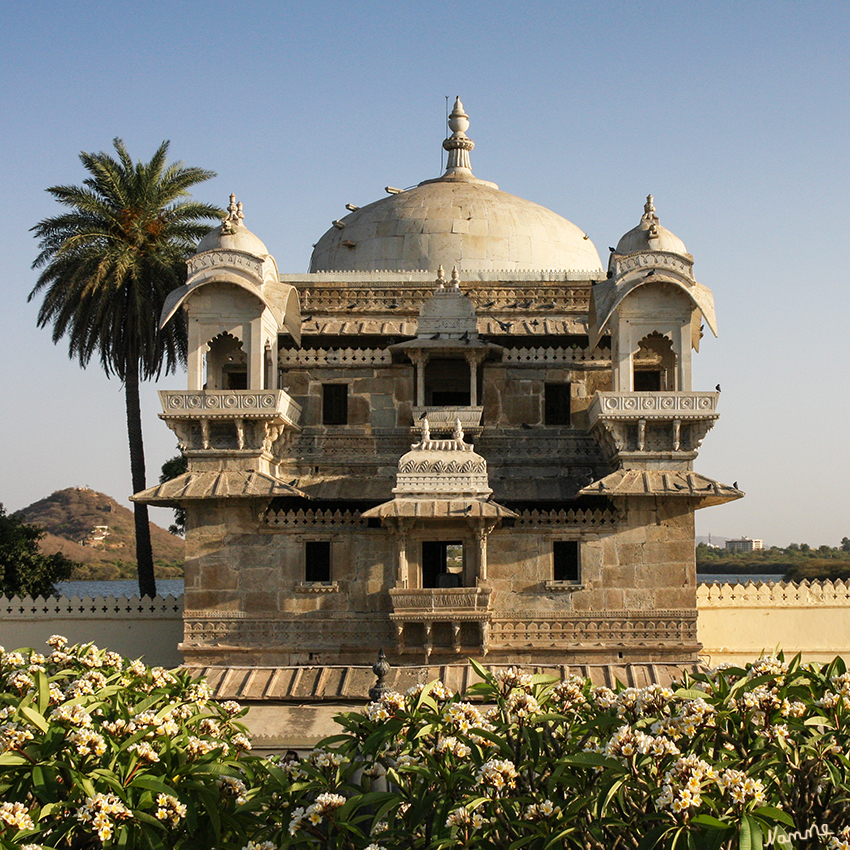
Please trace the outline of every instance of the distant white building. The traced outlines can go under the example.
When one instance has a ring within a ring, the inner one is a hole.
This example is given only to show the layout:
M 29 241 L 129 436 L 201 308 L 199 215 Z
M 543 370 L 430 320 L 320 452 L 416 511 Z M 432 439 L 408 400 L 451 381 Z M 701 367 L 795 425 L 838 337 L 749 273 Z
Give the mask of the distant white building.
M 734 553 L 759 551 L 764 549 L 763 539 L 753 539 L 745 536 L 739 539 L 733 539 L 727 540 L 725 546 L 726 550 Z

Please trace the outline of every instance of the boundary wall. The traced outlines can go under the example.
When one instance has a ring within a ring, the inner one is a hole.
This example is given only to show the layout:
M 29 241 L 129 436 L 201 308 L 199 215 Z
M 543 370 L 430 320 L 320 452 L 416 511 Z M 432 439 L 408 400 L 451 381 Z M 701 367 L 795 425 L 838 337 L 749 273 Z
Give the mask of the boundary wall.
M 46 652 L 45 642 L 52 634 L 62 634 L 72 643 L 95 643 L 98 647 L 110 649 L 131 658 L 142 658 L 147 665 L 171 668 L 182 664 L 182 656 L 177 647 L 183 636 L 183 597 L 159 597 L 140 599 L 136 597 L 93 597 L 9 598 L 0 596 L 0 645 L 9 650 L 28 646 Z
M 697 589 L 698 623 L 698 636 L 703 645 L 701 658 L 712 666 L 722 662 L 741 663 L 782 649 L 787 659 L 800 652 L 804 661 L 827 662 L 839 655 L 850 663 L 850 582 L 825 580 L 795 583 L 701 584 Z
M 698 637 L 704 647 L 700 657 L 711 666 L 722 662 L 741 663 L 781 649 L 789 657 L 801 651 L 804 660 L 826 662 L 840 654 L 850 664 L 850 582 L 826 581 L 791 583 L 701 584 L 697 589 Z M 104 597 L 0 598 L 0 644 L 8 650 L 24 647 L 43 649 L 50 634 L 63 634 L 73 643 L 91 642 L 133 658 L 141 658 L 148 664 L 174 668 L 183 662 L 177 647 L 183 638 L 183 597 L 156 597 L 152 599 Z

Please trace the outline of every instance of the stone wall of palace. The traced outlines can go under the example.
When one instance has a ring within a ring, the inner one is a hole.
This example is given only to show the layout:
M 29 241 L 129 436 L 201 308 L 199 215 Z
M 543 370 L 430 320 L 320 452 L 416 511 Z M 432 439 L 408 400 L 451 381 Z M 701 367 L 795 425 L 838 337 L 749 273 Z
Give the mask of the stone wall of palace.
M 703 645 L 702 657 L 708 664 L 744 662 L 781 648 L 788 656 L 800 651 L 806 661 L 828 661 L 840 654 L 850 663 L 850 582 L 835 581 L 765 584 L 722 584 L 700 585 L 697 592 L 699 639 Z M 183 598 L 168 597 L 145 600 L 111 597 L 34 599 L 0 598 L 0 642 L 7 650 L 27 646 L 41 648 L 51 634 L 63 634 L 73 642 L 94 642 L 134 658 L 141 657 L 151 665 L 176 666 L 183 660 L 176 646 L 183 638 Z

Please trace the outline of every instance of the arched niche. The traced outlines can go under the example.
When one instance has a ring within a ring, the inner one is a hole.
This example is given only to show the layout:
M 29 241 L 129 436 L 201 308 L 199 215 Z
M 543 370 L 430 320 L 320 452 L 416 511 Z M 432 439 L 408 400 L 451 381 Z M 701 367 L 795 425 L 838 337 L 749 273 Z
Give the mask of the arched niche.
M 248 359 L 247 354 L 244 350 L 242 340 L 227 332 L 223 332 L 207 342 L 206 347 L 205 369 L 206 375 L 206 389 L 213 390 L 239 390 L 248 388 Z
M 633 391 L 669 391 L 678 389 L 677 382 L 677 366 L 678 358 L 673 346 L 673 342 L 665 335 L 656 331 L 645 336 L 639 341 L 637 350 L 633 358 Z

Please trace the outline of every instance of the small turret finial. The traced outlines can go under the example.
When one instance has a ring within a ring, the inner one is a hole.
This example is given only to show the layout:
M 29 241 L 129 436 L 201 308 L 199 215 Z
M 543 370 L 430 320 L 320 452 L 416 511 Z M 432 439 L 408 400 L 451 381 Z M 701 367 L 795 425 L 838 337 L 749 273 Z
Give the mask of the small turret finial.
M 445 284 L 445 275 L 443 266 L 440 264 L 437 271 L 437 277 L 438 289 L 443 289 Z
M 458 95 L 448 121 L 449 128 L 453 134 L 443 142 L 443 147 L 448 153 L 448 160 L 445 176 L 458 173 L 471 177 L 470 151 L 474 148 L 474 142 L 465 135 L 469 127 L 469 117 L 464 110 L 463 105 Z
M 655 209 L 653 196 L 649 193 L 644 208 L 644 212 L 640 220 L 648 224 L 647 230 L 650 238 L 657 238 L 658 232 L 659 218 Z
M 453 289 L 459 289 L 460 287 L 459 273 L 457 267 L 458 266 L 453 266 L 451 277 L 451 284 Z
M 222 221 L 222 233 L 225 234 L 233 233 L 234 228 L 241 225 L 244 218 L 241 202 L 237 203 L 235 193 L 230 193 L 230 202 L 227 208 L 228 214 Z

